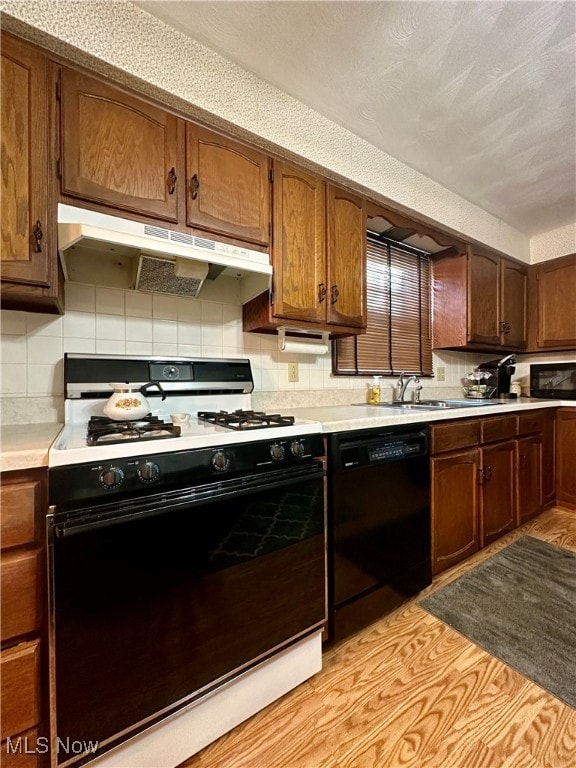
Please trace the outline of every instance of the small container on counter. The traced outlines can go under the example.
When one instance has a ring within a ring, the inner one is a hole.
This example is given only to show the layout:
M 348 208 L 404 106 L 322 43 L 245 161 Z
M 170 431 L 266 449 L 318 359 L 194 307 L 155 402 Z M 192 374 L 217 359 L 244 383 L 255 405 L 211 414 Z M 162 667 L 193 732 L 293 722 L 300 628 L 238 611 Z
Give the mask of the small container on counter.
M 381 387 L 380 382 L 381 376 L 374 376 L 368 390 L 368 403 L 374 405 L 380 404 L 381 399 Z

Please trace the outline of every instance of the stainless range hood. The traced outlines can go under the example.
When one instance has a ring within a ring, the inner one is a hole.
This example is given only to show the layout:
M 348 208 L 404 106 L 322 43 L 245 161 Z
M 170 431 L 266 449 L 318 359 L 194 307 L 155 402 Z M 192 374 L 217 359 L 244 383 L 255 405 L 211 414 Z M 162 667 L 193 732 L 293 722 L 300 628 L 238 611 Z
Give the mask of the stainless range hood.
M 106 287 L 162 293 L 195 298 L 202 290 L 202 298 L 231 301 L 234 295 L 240 303 L 244 303 L 270 288 L 272 271 L 268 254 L 169 229 L 70 206 L 59 203 L 58 208 L 58 247 L 65 279 L 74 282 Z

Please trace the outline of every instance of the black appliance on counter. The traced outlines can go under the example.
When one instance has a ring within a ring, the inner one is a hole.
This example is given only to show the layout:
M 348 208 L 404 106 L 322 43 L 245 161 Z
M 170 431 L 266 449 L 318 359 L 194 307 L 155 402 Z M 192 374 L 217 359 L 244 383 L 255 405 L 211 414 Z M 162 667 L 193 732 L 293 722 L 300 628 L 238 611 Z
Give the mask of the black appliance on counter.
M 418 424 L 338 433 L 330 436 L 329 505 L 328 518 L 329 574 L 329 639 L 337 641 L 380 617 L 431 583 L 430 477 L 427 426 Z
M 530 369 L 530 396 L 536 398 L 571 400 L 576 400 L 576 362 L 562 362 L 558 363 L 531 364 Z
M 516 359 L 513 353 L 501 359 L 497 359 L 482 363 L 476 369 L 490 373 L 490 378 L 483 382 L 490 388 L 494 388 L 493 397 L 502 397 L 510 394 L 510 387 L 511 377 L 515 371 Z

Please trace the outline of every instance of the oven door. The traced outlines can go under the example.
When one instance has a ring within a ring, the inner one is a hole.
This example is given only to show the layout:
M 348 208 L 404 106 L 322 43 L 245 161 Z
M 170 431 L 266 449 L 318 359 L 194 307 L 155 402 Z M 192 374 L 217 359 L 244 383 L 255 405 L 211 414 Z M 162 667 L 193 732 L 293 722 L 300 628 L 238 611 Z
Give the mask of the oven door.
M 66 513 L 56 511 L 47 518 L 51 585 L 51 697 L 55 703 L 53 744 L 98 742 L 100 751 L 187 704 L 295 640 L 322 626 L 326 618 L 324 468 L 320 461 L 304 470 L 300 467 L 214 483 Z M 79 760 L 59 748 L 57 761 L 63 765 Z

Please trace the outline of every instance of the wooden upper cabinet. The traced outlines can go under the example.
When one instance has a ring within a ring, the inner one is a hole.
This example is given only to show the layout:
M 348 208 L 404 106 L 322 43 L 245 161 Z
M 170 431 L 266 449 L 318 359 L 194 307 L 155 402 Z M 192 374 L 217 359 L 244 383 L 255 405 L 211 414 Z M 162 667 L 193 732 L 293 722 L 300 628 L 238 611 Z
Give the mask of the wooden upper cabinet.
M 61 192 L 65 195 L 123 210 L 132 211 L 169 222 L 178 222 L 180 189 L 183 182 L 183 144 L 184 122 L 173 115 L 128 94 L 119 89 L 75 71 L 63 69 L 61 75 Z
M 468 304 L 468 342 L 498 346 L 500 343 L 499 313 L 501 273 L 499 256 L 486 253 L 475 253 L 470 256 L 469 267 Z
M 329 299 L 325 263 L 325 209 L 325 183 L 321 178 L 278 161 L 274 167 L 273 210 L 273 238 L 272 253 L 274 274 L 273 315 L 296 321 L 323 322 L 326 316 L 326 303 Z
M 327 322 L 350 326 L 366 327 L 366 207 L 365 200 L 333 185 L 328 185 L 327 192 Z
M 535 345 L 537 349 L 576 349 L 576 253 L 534 265 L 531 277 L 535 282 L 535 288 L 531 293 L 536 302 L 536 336 Z
M 186 154 L 187 224 L 193 227 L 264 245 L 269 244 L 270 220 L 270 162 L 268 157 L 262 153 L 188 122 L 186 128 Z
M 433 257 L 433 348 L 460 348 L 474 350 L 512 351 L 525 349 L 527 344 L 527 310 L 528 266 L 487 250 L 470 248 L 468 253 L 458 253 L 452 248 Z
M 49 152 L 49 127 L 50 123 L 48 95 L 50 91 L 48 60 L 40 50 L 9 35 L 2 33 L 1 63 L 2 114 L 1 119 L 1 195 L 2 199 L 1 244 L 2 306 L 22 310 L 60 311 L 55 205 L 48 207 L 53 187 L 50 181 Z
M 501 303 L 499 312 L 501 341 L 502 346 L 520 349 L 526 348 L 527 342 L 527 313 L 528 266 L 507 259 L 501 258 Z

